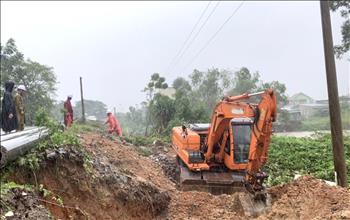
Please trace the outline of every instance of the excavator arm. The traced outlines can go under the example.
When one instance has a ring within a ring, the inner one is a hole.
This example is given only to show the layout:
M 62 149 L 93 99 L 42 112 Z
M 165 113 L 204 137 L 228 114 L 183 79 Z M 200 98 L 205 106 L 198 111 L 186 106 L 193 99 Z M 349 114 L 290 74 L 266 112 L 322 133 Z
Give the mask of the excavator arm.
M 224 98 L 222 102 L 218 103 L 212 115 L 212 123 L 208 133 L 207 150 L 204 156 L 207 162 L 210 162 L 211 160 L 222 161 L 223 149 L 227 139 L 227 125 L 230 118 L 224 108 L 229 103 L 237 103 L 241 101 L 246 100 L 254 96 L 261 96 L 261 100 L 258 105 L 249 105 L 252 109 L 254 113 L 253 115 L 255 119 L 252 128 L 252 132 L 249 150 L 248 164 L 246 169 L 245 184 L 248 190 L 253 193 L 258 193 L 263 191 L 263 181 L 267 178 L 267 174 L 261 171 L 262 166 L 266 163 L 268 154 L 268 148 L 272 131 L 272 124 L 276 119 L 276 112 L 277 104 L 276 97 L 272 89 L 268 89 L 265 91 L 249 94 L 246 93 L 241 95 L 228 97 Z M 220 152 L 217 158 L 214 158 L 213 150 L 214 146 L 218 141 L 221 136 L 223 141 L 219 144 L 220 148 Z M 233 144 L 235 145 L 235 140 L 233 140 Z
M 256 109 L 257 109 L 256 114 L 255 120 L 252 128 L 252 136 L 250 148 L 248 165 L 246 171 L 245 184 L 248 190 L 253 193 L 258 193 L 264 191 L 263 182 L 267 178 L 267 174 L 261 170 L 262 166 L 266 163 L 268 154 L 268 148 L 270 143 L 270 139 L 272 132 L 272 124 L 276 119 L 276 114 L 277 104 L 276 97 L 274 93 L 270 88 L 262 94 L 262 98 Z

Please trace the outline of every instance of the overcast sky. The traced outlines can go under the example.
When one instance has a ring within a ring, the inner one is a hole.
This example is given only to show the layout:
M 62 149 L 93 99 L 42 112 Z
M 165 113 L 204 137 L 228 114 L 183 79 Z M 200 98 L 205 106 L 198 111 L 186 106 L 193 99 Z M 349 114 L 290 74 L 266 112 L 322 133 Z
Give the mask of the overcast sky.
M 158 72 L 166 78 L 169 85 L 178 76 L 187 77 L 194 68 L 204 70 L 213 67 L 235 70 L 243 66 L 247 67 L 252 71 L 259 71 L 262 80 L 267 81 L 277 80 L 286 84 L 289 96 L 302 91 L 314 98 L 321 99 L 327 98 L 326 78 L 324 63 L 322 34 L 319 5 L 319 1 L 305 2 L 301 1 L 291 2 L 245 2 L 223 29 L 202 53 L 191 63 L 192 59 L 224 22 L 242 2 L 221 2 L 186 53 L 173 65 L 169 65 L 181 47 L 208 3 L 203 1 L 190 2 L 186 1 L 128 2 L 113 1 L 101 2 L 73 2 L 67 1 L 39 2 L 1 1 L 1 43 L 3 44 L 10 38 L 14 38 L 19 49 L 26 57 L 43 64 L 53 67 L 59 82 L 56 99 L 63 100 L 69 94 L 73 94 L 75 101 L 80 98 L 79 87 L 79 76 L 83 77 L 85 98 L 104 101 L 110 108 L 116 106 L 118 111 L 126 111 L 130 105 L 140 104 L 146 97 L 141 91 L 149 80 L 151 73 Z M 339 94 L 349 93 L 350 78 L 349 52 L 342 60 L 336 60 Z M 332 14 L 333 36 L 335 45 L 341 42 L 341 25 L 344 19 L 338 14 Z M 203 22 L 218 2 L 211 2 L 201 22 Z

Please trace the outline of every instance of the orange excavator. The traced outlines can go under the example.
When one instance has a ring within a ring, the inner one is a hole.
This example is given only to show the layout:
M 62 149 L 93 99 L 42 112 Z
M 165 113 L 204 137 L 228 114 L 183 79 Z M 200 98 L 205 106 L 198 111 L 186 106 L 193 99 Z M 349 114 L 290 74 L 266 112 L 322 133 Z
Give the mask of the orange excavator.
M 254 195 L 255 199 L 266 200 L 266 195 L 263 183 L 268 176 L 262 169 L 268 158 L 268 151 L 272 129 L 272 124 L 276 119 L 276 97 L 272 88 L 265 91 L 249 94 L 246 93 L 241 95 L 225 97 L 216 105 L 212 114 L 211 124 L 191 124 L 187 126 L 174 127 L 172 130 L 172 146 L 176 152 L 177 157 L 180 186 L 184 189 L 202 188 L 208 188 L 213 193 L 230 193 L 236 191 L 240 191 L 245 188 Z M 259 104 L 248 103 L 253 98 L 261 97 Z

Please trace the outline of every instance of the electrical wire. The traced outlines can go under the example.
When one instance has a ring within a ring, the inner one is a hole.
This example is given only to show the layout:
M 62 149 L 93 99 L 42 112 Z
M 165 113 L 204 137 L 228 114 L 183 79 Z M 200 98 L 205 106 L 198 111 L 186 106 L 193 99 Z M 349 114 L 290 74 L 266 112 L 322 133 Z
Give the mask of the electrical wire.
M 197 27 L 202 18 L 209 7 L 211 3 L 211 0 L 206 6 L 204 10 L 202 12 L 200 16 L 197 21 L 193 27 L 191 31 L 184 42 L 180 49 L 177 53 L 173 58 L 168 67 L 167 67 L 165 72 L 167 72 L 172 65 L 176 59 L 180 54 L 188 42 L 192 35 L 194 31 Z
M 205 21 L 204 21 L 199 29 L 195 35 L 184 50 L 183 51 L 180 56 L 175 63 L 175 65 L 177 64 L 188 50 L 193 43 L 197 38 L 201 31 L 204 27 L 217 8 L 219 6 L 220 2 L 220 0 L 214 7 L 210 13 L 207 17 Z
M 232 18 L 242 6 L 244 2 L 243 0 L 240 4 L 233 12 L 225 21 L 206 43 L 198 52 L 193 58 L 190 62 L 187 63 L 183 69 L 183 71 L 187 69 L 197 58 L 207 47 L 214 39 L 223 28 Z

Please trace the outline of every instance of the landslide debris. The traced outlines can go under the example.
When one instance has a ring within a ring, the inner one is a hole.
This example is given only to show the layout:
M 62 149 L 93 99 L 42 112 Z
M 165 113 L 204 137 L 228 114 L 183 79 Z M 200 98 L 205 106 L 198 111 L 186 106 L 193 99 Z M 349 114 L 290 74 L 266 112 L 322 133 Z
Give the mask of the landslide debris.
M 152 218 L 159 219 L 230 219 L 234 216 L 235 219 L 251 219 L 252 217 L 245 216 L 244 210 L 240 201 L 241 193 L 236 193 L 232 195 L 213 195 L 207 192 L 187 191 L 179 191 L 176 187 L 173 173 L 176 166 L 175 161 L 175 155 L 169 146 L 155 146 L 151 147 L 152 154 L 148 157 L 140 155 L 135 146 L 130 145 L 126 145 L 110 140 L 102 135 L 90 134 L 82 136 L 82 142 L 84 147 L 100 165 L 93 167 L 103 173 L 108 170 L 111 164 L 130 176 L 134 176 L 156 186 L 161 191 L 167 192 L 170 197 L 170 202 L 160 208 L 165 210 Z M 284 185 L 270 188 L 269 190 L 272 200 L 272 207 L 257 218 L 259 219 L 346 219 L 348 214 L 350 201 L 350 192 L 339 187 L 331 187 L 324 182 L 312 177 L 306 176 Z M 341 199 L 336 204 L 333 200 L 340 194 Z M 315 209 L 321 209 L 315 214 Z
M 6 193 L 1 195 L 0 202 L 0 213 L 1 219 L 19 219 L 40 220 L 44 220 L 51 219 L 51 215 L 47 208 L 41 204 L 40 197 L 31 191 L 26 190 L 18 188 L 13 188 Z
M 175 155 L 169 146 L 150 145 L 151 156 L 142 156 L 136 146 L 121 143 L 101 134 L 91 133 L 79 135 L 82 148 L 66 146 L 55 150 L 45 151 L 46 159 L 34 176 L 32 172 L 27 172 L 20 170 L 13 176 L 13 180 L 20 183 L 30 183 L 34 185 L 36 181 L 63 199 L 64 207 L 37 202 L 33 210 L 40 209 L 44 204 L 55 218 L 68 219 L 161 219 L 251 219 L 252 217 L 246 216 L 240 199 L 243 192 L 236 193 L 231 195 L 213 195 L 207 192 L 187 191 L 181 191 L 176 187 L 175 174 Z M 260 220 L 271 219 L 350 219 L 350 193 L 348 189 L 330 186 L 322 181 L 306 175 L 289 183 L 269 188 L 268 191 L 271 197 L 271 207 L 264 213 L 256 218 Z M 87 152 L 91 157 L 86 157 Z
M 349 189 L 328 185 L 323 181 L 310 176 L 303 176 L 289 183 L 273 187 L 269 189 L 273 204 L 269 212 L 259 217 L 259 219 L 350 219 L 350 193 Z

